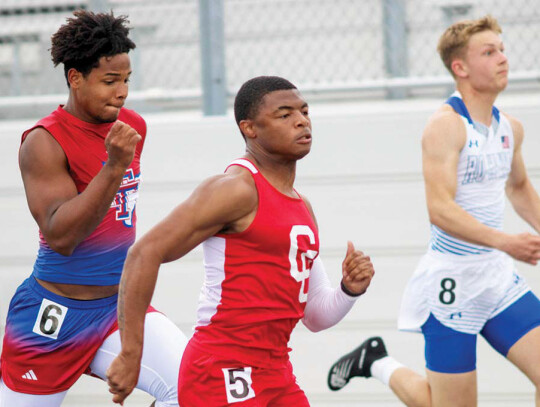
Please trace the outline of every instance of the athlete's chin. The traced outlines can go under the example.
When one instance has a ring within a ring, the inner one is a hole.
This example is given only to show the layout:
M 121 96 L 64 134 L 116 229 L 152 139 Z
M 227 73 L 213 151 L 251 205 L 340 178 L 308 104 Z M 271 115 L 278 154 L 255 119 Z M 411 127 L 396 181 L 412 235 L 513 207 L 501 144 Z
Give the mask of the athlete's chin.
M 297 153 L 296 155 L 296 159 L 299 160 L 303 158 L 310 153 L 310 148 L 309 148 L 305 150 Z
M 118 112 L 111 114 L 112 113 L 101 115 L 100 117 L 100 121 L 103 123 L 111 123 L 115 122 L 118 118 L 119 114 L 119 112 Z

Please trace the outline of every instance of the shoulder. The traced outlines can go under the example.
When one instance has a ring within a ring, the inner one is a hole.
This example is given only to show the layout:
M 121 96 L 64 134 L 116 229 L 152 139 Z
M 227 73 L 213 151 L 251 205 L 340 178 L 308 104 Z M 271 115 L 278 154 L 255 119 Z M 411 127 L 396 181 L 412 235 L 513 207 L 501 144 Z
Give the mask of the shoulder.
M 21 142 L 24 142 L 30 133 L 33 133 L 35 130 L 40 129 L 44 130 L 49 133 L 50 136 L 52 136 L 52 132 L 56 129 L 59 123 L 59 119 L 56 110 L 47 116 L 39 120 L 34 126 L 23 132 Z
M 43 127 L 36 127 L 28 132 L 23 140 L 19 153 L 19 158 L 21 170 L 31 167 L 44 168 L 48 168 L 56 163 L 60 163 L 64 166 L 67 161 L 66 155 L 62 147 L 53 135 Z
M 62 148 L 59 143 L 53 135 L 45 128 L 39 125 L 24 133 L 21 147 L 21 151 L 26 150 L 30 150 L 38 148 L 45 148 L 48 150 L 55 147 L 61 150 Z
M 257 207 L 258 201 L 258 195 L 254 180 L 251 174 L 247 169 L 237 166 L 233 166 L 228 169 L 226 173 L 213 176 L 207 179 L 197 188 L 196 192 L 199 197 L 204 200 L 211 200 L 212 204 L 221 206 L 226 211 L 237 211 L 241 212 L 250 211 Z
M 516 144 L 520 144 L 523 139 L 524 135 L 524 129 L 522 124 L 519 120 L 512 116 L 506 113 L 501 111 L 501 115 L 507 119 L 511 127 L 514 138 Z
M 422 142 L 424 146 L 429 146 L 433 144 L 438 145 L 452 146 L 461 149 L 465 143 L 466 137 L 466 129 L 461 116 L 457 113 L 448 105 L 443 105 L 429 118 L 424 130 L 422 137 Z

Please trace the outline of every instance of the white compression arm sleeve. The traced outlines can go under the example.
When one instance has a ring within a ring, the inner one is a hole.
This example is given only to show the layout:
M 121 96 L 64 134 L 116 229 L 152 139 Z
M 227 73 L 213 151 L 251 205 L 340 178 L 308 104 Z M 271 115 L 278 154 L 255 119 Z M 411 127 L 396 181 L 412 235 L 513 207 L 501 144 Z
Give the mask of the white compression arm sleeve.
M 352 297 L 343 292 L 340 286 L 336 288 L 332 288 L 320 256 L 318 256 L 314 261 L 309 278 L 309 285 L 307 302 L 302 321 L 309 330 L 316 332 L 329 328 L 338 323 L 350 310 L 358 297 Z

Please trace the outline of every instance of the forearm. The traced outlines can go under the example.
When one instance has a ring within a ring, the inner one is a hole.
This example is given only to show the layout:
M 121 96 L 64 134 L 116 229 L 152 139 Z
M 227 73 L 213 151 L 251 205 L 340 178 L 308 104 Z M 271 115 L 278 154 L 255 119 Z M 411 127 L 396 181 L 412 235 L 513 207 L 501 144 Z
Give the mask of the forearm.
M 122 353 L 140 359 L 142 355 L 144 331 L 144 326 L 145 316 L 155 288 L 160 262 L 157 256 L 149 251 L 141 252 L 136 245 L 129 251 L 129 253 L 125 263 L 120 284 L 118 303 L 118 322 L 122 345 Z
M 528 179 L 519 187 L 508 187 L 506 191 L 509 199 L 516 213 L 530 225 L 535 229 L 537 233 L 540 233 L 540 199 L 536 191 Z
M 445 232 L 459 239 L 475 244 L 499 249 L 508 235 L 503 232 L 483 224 L 462 208 L 454 201 L 448 201 L 443 204 L 435 205 L 428 205 L 429 209 L 430 222 Z
M 64 255 L 69 255 L 79 243 L 92 233 L 101 222 L 109 210 L 125 174 L 125 169 L 111 166 L 106 164 L 91 182 L 83 192 L 59 205 L 49 217 L 47 222 L 42 222 L 41 230 L 50 247 Z
M 350 310 L 358 297 L 350 296 L 344 293 L 340 286 L 336 288 L 332 288 L 321 259 L 318 257 L 314 262 L 310 275 L 308 298 L 304 313 L 303 322 L 306 327 L 312 331 L 317 332 L 331 327 L 338 323 Z

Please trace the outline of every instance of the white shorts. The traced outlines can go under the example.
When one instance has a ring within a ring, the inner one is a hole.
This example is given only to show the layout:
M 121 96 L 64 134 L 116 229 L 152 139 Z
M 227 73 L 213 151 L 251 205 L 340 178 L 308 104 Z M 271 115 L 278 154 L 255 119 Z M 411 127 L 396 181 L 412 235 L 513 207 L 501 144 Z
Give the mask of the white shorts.
M 503 252 L 495 251 L 481 255 L 461 256 L 445 254 L 429 251 L 420 261 L 404 292 L 398 323 L 399 330 L 419 332 L 431 313 L 444 325 L 459 332 L 477 334 L 488 320 L 494 317 L 531 289 L 516 270 L 512 259 Z

